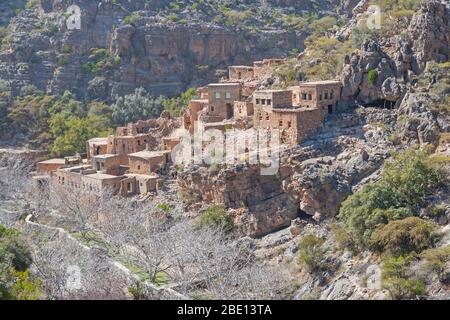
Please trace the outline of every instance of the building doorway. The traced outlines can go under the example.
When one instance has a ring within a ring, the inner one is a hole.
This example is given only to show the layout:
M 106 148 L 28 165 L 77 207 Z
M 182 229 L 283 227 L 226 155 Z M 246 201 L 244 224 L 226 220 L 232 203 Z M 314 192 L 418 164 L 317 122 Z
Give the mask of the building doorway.
M 233 106 L 229 103 L 226 104 L 227 119 L 231 119 L 233 116 Z
M 328 114 L 332 114 L 333 112 L 333 106 L 332 105 L 328 105 Z

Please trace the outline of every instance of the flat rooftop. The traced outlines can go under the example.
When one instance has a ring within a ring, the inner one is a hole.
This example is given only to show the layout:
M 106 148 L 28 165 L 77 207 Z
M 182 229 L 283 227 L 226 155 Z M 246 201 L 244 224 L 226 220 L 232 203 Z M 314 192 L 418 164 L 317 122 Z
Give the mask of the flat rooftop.
M 138 152 L 134 153 L 128 155 L 132 157 L 137 157 L 145 159 L 149 159 L 162 156 L 168 153 L 170 153 L 170 151 L 147 151 L 146 150 Z
M 64 168 L 59 169 L 59 171 L 68 172 L 72 172 L 76 173 L 80 171 L 85 170 L 93 169 L 94 168 L 90 165 L 79 165 L 77 166 L 76 166 Z
M 155 179 L 159 178 L 159 175 L 155 174 L 150 175 L 140 174 L 134 174 L 128 173 L 130 174 L 125 174 L 126 177 L 134 177 L 144 179 Z
M 248 69 L 254 69 L 254 68 L 253 66 L 239 65 L 232 65 L 234 66 L 229 66 L 229 68 L 240 68 L 245 69 L 243 68 Z
M 293 107 L 291 108 L 273 108 L 272 110 L 273 112 L 288 113 L 299 113 L 311 111 L 319 110 L 318 108 L 314 108 L 298 107 Z
M 107 159 L 119 157 L 121 155 L 115 154 L 105 154 L 101 155 L 96 155 L 92 158 L 97 159 Z
M 336 84 L 340 84 L 342 83 L 338 80 L 321 80 L 323 81 L 318 81 L 304 82 L 299 84 L 298 86 L 312 86 L 321 85 Z
M 107 138 L 91 138 L 93 139 L 89 139 L 88 142 L 90 142 L 100 144 L 107 144 Z
M 259 90 L 255 91 L 255 94 L 260 93 L 275 93 L 284 92 L 293 91 L 290 89 L 266 89 L 264 90 Z
M 65 159 L 59 158 L 53 158 L 55 159 L 51 159 L 39 162 L 39 164 L 60 164 L 64 165 L 65 163 Z
M 120 178 L 120 176 L 116 176 L 107 174 L 99 173 L 92 173 L 94 174 L 90 174 L 83 176 L 86 177 L 91 178 L 97 180 L 108 180 Z
M 241 84 L 236 82 L 228 82 L 226 83 L 212 83 L 207 86 L 210 87 L 215 87 L 232 86 L 241 86 Z

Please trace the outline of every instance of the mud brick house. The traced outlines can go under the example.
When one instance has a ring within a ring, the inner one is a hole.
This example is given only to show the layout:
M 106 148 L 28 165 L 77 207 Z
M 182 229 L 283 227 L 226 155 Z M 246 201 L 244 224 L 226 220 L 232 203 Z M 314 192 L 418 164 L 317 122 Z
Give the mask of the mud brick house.
M 128 155 L 129 159 L 129 172 L 135 174 L 151 174 L 155 172 L 159 169 L 165 166 L 165 165 L 170 159 L 170 151 L 146 151 L 148 150 L 134 153 Z
M 254 110 L 253 103 L 250 99 L 250 101 L 235 101 L 234 104 L 234 117 L 237 119 L 244 119 L 248 117 L 253 116 Z
M 121 127 L 117 128 L 115 135 L 112 135 L 107 138 L 107 154 L 116 154 L 120 156 L 120 163 L 123 165 L 128 165 L 128 154 L 137 152 L 145 150 L 150 137 L 145 121 L 142 121 L 135 124 L 129 124 L 128 127 Z
M 37 163 L 37 174 L 40 175 L 46 174 L 56 170 L 65 166 L 65 161 L 64 159 L 54 158 L 56 159 L 51 159 Z
M 81 157 L 77 155 L 78 156 L 72 156 L 63 158 L 59 158 L 51 159 L 39 162 L 36 166 L 37 166 L 37 174 L 40 175 L 44 175 L 61 168 L 69 167 L 81 164 L 83 162 L 82 161 Z
M 295 87 L 291 87 L 287 90 L 266 90 L 256 91 L 253 95 L 254 113 L 253 124 L 256 129 L 280 129 L 281 143 L 290 144 L 297 144 L 305 139 L 315 131 L 325 119 L 327 115 L 335 112 L 340 98 L 341 88 L 341 83 L 338 81 L 320 81 L 314 82 L 303 83 Z
M 94 156 L 99 155 L 103 155 L 107 153 L 107 138 L 94 138 L 87 141 L 87 157 L 88 161 L 92 159 Z
M 239 83 L 217 83 L 213 84 L 208 84 L 208 105 L 205 111 L 205 116 L 204 118 L 205 122 L 219 122 L 233 117 L 233 105 L 234 101 L 239 101 L 241 98 L 241 93 L 242 85 Z
M 95 156 L 92 160 L 92 165 L 96 170 L 97 172 L 102 173 L 113 175 L 120 175 L 124 173 L 128 167 L 122 166 L 121 163 L 121 159 L 120 155 L 112 154 L 105 154 L 103 155 L 99 155 Z
M 229 80 L 233 81 L 250 80 L 254 78 L 254 67 L 248 66 L 231 66 L 228 68 L 229 74 Z
M 340 101 L 342 85 L 340 81 L 334 80 L 327 80 L 325 81 L 319 81 L 303 83 L 297 86 L 294 86 L 287 88 L 293 92 L 293 105 L 296 106 L 308 108 L 316 108 L 325 110 L 329 113 L 335 112 L 339 101 Z

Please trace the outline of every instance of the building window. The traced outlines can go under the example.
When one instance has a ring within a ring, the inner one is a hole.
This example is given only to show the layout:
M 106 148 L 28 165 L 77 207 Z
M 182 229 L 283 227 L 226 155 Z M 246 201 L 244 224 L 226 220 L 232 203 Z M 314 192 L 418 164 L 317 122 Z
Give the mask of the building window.
M 141 168 L 141 166 L 139 164 L 137 167 L 137 170 L 140 170 Z
M 262 105 L 265 105 L 266 103 L 266 99 L 262 99 L 261 102 Z
M 131 183 L 128 182 L 127 184 L 127 188 L 128 192 L 131 192 Z
M 322 94 L 319 95 L 319 99 L 321 102 L 322 98 Z
M 330 94 L 330 99 L 333 99 L 334 93 L 332 90 Z
M 231 93 L 230 92 L 226 92 L 225 94 L 225 98 L 227 99 L 231 99 Z
M 308 100 L 312 100 L 312 95 L 310 94 L 308 94 Z
M 287 122 L 288 128 L 291 128 L 291 121 L 289 121 Z
M 325 92 L 324 97 L 325 100 L 329 99 L 328 98 L 328 92 Z
M 270 118 L 268 114 L 266 116 L 266 120 L 269 120 Z
M 279 122 L 279 126 L 282 127 L 283 126 L 283 122 L 281 119 Z
M 260 99 L 256 99 L 256 104 L 260 104 Z
M 215 99 L 220 100 L 221 98 L 220 92 L 215 92 Z
M 271 103 L 271 99 L 267 99 L 267 105 L 269 105 L 270 107 Z
M 214 108 L 215 110 L 214 106 L 211 106 L 211 112 L 214 112 Z
M 306 93 L 302 93 L 302 98 L 303 100 L 307 100 L 307 97 Z
M 136 141 L 138 142 L 138 146 L 140 146 L 141 145 L 141 141 L 140 140 Z

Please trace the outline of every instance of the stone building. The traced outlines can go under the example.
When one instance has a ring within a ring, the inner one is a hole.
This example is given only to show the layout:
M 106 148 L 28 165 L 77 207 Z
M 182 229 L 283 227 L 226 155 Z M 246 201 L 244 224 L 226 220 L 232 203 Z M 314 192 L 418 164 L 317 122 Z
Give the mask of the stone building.
M 316 131 L 327 115 L 333 113 L 336 109 L 340 98 L 341 88 L 341 83 L 338 81 L 320 81 L 316 82 L 303 83 L 287 90 L 266 90 L 256 91 L 253 95 L 254 113 L 253 124 L 256 129 L 280 129 L 281 142 L 287 144 L 298 144 Z
M 51 159 L 44 161 L 38 162 L 36 166 L 37 166 L 37 174 L 40 175 L 48 174 L 49 173 L 65 166 L 65 160 L 62 158 L 54 158 L 56 159 Z
M 329 113 L 335 112 L 339 101 L 340 101 L 342 86 L 341 82 L 336 80 L 328 80 L 326 81 L 319 81 L 303 83 L 297 86 L 294 86 L 287 88 L 293 92 L 293 105 L 296 106 L 308 108 L 316 108 L 325 110 Z
M 99 155 L 95 156 L 92 160 L 92 165 L 96 170 L 97 172 L 102 173 L 113 175 L 121 175 L 126 171 L 127 167 L 121 165 L 121 159 L 120 155 L 112 154 L 107 154 L 103 155 Z
M 191 134 L 199 130 L 204 130 L 205 126 L 224 127 L 225 124 L 221 124 L 221 122 L 232 119 L 234 115 L 234 102 L 241 100 L 242 94 L 242 84 L 234 82 L 225 82 L 223 83 L 219 83 L 209 84 L 207 94 L 203 94 L 201 99 L 194 99 L 189 102 L 188 110 L 182 117 L 183 128 L 189 131 Z
M 250 80 L 254 78 L 254 67 L 248 66 L 231 66 L 228 68 L 229 74 L 229 80 L 232 81 Z
M 87 141 L 87 157 L 88 161 L 92 159 L 94 156 L 99 155 L 103 155 L 107 153 L 107 138 L 94 138 Z
M 242 85 L 239 83 L 216 83 L 208 85 L 208 105 L 205 111 L 206 122 L 219 122 L 233 117 L 233 105 L 234 101 L 239 101 L 241 98 L 241 93 Z
M 254 111 L 253 102 L 251 101 L 235 101 L 234 104 L 234 110 L 233 114 L 236 119 L 245 119 L 245 118 L 253 116 Z
M 57 170 L 61 168 L 65 168 L 78 165 L 82 163 L 82 158 L 78 155 L 74 156 L 72 156 L 63 158 L 59 158 L 51 159 L 39 162 L 36 164 L 37 174 L 39 175 L 43 175 L 48 174 L 53 171 Z
M 154 173 L 165 166 L 170 159 L 170 151 L 139 151 L 141 152 L 133 153 L 128 155 L 129 159 L 129 172 L 135 174 L 145 174 L 149 175 Z

